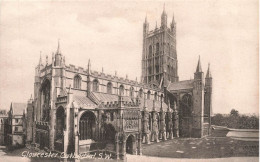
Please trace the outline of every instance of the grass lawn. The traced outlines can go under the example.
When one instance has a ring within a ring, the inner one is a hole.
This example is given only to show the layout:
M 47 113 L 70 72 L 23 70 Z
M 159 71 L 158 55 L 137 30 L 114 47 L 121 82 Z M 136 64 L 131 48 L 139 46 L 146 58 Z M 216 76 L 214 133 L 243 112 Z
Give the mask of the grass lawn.
M 164 141 L 166 142 L 154 143 L 149 145 L 143 144 L 143 155 L 150 156 L 164 157 L 181 158 L 212 158 L 233 157 L 245 157 L 252 156 L 259 157 L 259 141 L 245 141 L 233 139 L 229 137 L 223 137 L 228 132 L 222 132 L 223 134 L 222 136 L 220 132 L 213 132 L 211 136 L 199 139 L 191 138 L 181 138 L 170 140 Z

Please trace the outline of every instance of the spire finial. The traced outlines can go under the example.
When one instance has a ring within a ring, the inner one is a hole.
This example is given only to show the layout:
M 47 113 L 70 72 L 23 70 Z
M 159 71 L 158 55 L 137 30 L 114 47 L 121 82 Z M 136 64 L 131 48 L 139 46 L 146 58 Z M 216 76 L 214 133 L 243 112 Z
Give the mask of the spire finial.
M 42 56 L 42 51 L 40 51 L 40 54 L 39 65 L 42 65 L 42 57 L 41 54 Z
M 200 56 L 199 54 L 199 58 L 196 70 L 196 72 L 202 72 L 200 60 Z
M 57 54 L 60 54 L 60 39 L 58 39 L 58 45 L 57 50 Z
M 88 69 L 89 71 L 91 67 L 91 63 L 89 58 L 88 63 Z
M 104 73 L 104 68 L 102 66 L 102 73 Z
M 91 63 L 89 58 L 88 63 L 88 69 L 87 70 L 88 74 L 91 74 Z
M 208 63 L 208 68 L 206 76 L 206 78 L 211 78 L 212 77 L 211 74 L 210 67 L 210 63 Z
M 157 29 L 157 20 L 156 23 L 155 29 Z
M 165 3 L 164 2 L 163 11 L 163 15 L 166 15 L 165 7 Z
M 46 65 L 48 65 L 48 55 L 46 55 Z
M 117 71 L 115 71 L 115 76 L 117 76 Z
M 174 15 L 174 11 L 173 13 L 172 24 L 175 23 Z

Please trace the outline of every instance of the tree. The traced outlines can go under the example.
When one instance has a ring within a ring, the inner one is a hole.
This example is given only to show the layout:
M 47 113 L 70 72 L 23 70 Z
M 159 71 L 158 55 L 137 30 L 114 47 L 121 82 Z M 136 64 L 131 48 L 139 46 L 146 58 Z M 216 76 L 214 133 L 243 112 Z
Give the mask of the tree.
M 239 112 L 237 110 L 233 109 L 232 109 L 230 113 L 231 116 L 239 116 Z

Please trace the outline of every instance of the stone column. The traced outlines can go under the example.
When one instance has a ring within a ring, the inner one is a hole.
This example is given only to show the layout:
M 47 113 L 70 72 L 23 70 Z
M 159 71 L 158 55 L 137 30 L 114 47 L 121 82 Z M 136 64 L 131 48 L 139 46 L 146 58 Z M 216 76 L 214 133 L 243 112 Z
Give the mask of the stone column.
M 161 125 L 160 129 L 160 133 L 162 137 L 163 142 L 164 141 L 167 140 L 166 135 L 166 129 L 165 118 L 165 114 L 163 110 L 161 108 L 160 117 L 160 121 L 161 119 L 160 125 Z
M 74 150 L 76 151 L 74 151 L 77 156 L 79 153 L 79 132 L 78 117 L 78 108 L 74 108 L 74 148 L 75 146 Z
M 122 145 L 122 159 L 124 160 L 126 157 L 126 139 L 124 137 Z
M 153 110 L 152 115 L 153 128 L 152 135 L 152 140 L 155 142 L 159 142 L 158 135 L 158 128 L 157 117 L 157 113 L 158 112 L 154 111 Z
M 68 135 L 69 137 L 68 133 L 69 134 L 68 128 L 69 130 L 69 118 L 68 120 L 69 116 L 69 108 L 66 108 L 65 111 L 65 128 L 63 132 L 63 144 L 64 148 L 63 146 L 64 152 L 65 153 L 69 152 L 68 151 L 67 148 L 68 150 L 68 144 L 69 140 Z
M 54 145 L 55 131 L 56 133 L 55 129 L 56 113 L 56 108 L 54 108 L 50 110 L 50 117 L 49 132 L 49 146 L 51 151 L 54 151 Z
M 115 138 L 116 139 L 115 144 L 116 142 L 116 158 L 117 160 L 120 159 L 119 154 L 119 136 L 117 132 Z
M 138 148 L 137 153 L 138 155 L 142 155 L 142 137 L 141 132 L 138 136 Z
M 102 122 L 102 110 L 98 110 L 97 115 L 97 119 L 98 117 L 97 122 L 97 128 L 96 133 L 97 131 L 96 135 L 97 133 L 97 138 L 100 142 L 101 138 L 101 132 L 102 134 L 101 128 L 103 123 Z
M 167 112 L 168 126 L 167 130 L 168 136 L 169 139 L 173 139 L 173 129 L 172 116 L 172 112 L 170 110 L 169 108 Z
M 143 131 L 145 142 L 146 144 L 150 144 L 150 140 L 149 135 L 150 131 L 149 130 L 149 111 L 148 113 L 147 108 L 145 108 L 144 111 L 144 119 L 143 123 L 144 127 L 143 125 Z
M 179 119 L 180 111 L 180 94 L 177 94 L 176 99 L 177 97 L 177 103 L 174 103 L 173 117 L 174 121 L 174 137 L 179 137 L 180 131 L 180 124 L 179 126 L 180 122 L 180 117 Z
M 173 136 L 175 137 L 179 137 L 179 122 L 178 109 L 176 108 L 176 104 L 174 101 L 174 106 L 173 110 L 174 108 L 173 113 Z

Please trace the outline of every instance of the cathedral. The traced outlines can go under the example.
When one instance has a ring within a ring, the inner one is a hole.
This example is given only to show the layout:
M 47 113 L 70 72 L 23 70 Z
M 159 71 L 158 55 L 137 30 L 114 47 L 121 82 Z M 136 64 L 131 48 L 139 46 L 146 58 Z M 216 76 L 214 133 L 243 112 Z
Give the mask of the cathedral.
M 124 159 L 126 153 L 142 155 L 142 144 L 148 144 L 152 142 L 158 142 L 176 138 L 200 138 L 210 134 L 212 103 L 212 78 L 209 66 L 205 78 L 201 66 L 200 58 L 194 72 L 194 79 L 179 81 L 178 72 L 178 63 L 176 47 L 176 24 L 173 18 L 169 28 L 167 25 L 167 15 L 164 8 L 161 17 L 161 25 L 153 30 L 149 30 L 149 24 L 146 17 L 143 26 L 143 35 L 142 70 L 141 81 L 131 80 L 127 77 L 121 77 L 116 74 L 112 75 L 96 71 L 92 69 L 90 59 L 86 65 L 86 69 L 66 63 L 59 44 L 56 51 L 52 56 L 52 60 L 49 64 L 46 58 L 46 64 L 43 64 L 41 57 L 35 69 L 34 94 L 34 98 L 30 103 L 30 108 L 33 109 L 31 118 L 33 125 L 32 129 L 31 142 L 36 144 L 42 149 L 53 151 L 78 154 L 95 150 L 109 150 L 114 153 L 113 156 L 118 159 Z

